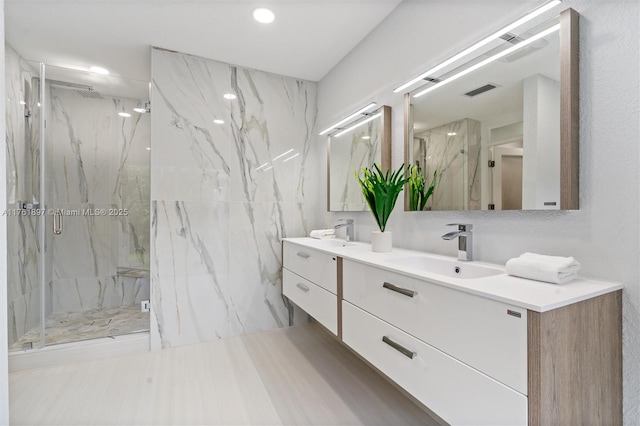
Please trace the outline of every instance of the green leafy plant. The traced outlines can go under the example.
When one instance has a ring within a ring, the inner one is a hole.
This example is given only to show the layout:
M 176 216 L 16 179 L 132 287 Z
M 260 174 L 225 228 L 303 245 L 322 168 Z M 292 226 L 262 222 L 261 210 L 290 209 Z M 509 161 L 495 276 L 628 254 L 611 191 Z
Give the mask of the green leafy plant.
M 409 209 L 412 211 L 423 211 L 428 200 L 432 195 L 436 187 L 437 175 L 437 168 L 433 174 L 433 178 L 430 185 L 427 188 L 425 175 L 420 167 L 415 165 L 410 167 L 408 182 L 409 192 Z
M 373 164 L 371 168 L 362 167 L 363 177 L 361 178 L 357 170 L 354 172 L 360 184 L 364 198 L 369 206 L 381 232 L 385 231 L 387 221 L 395 205 L 399 194 L 409 179 L 403 177 L 404 173 L 404 163 L 400 168 L 395 171 L 388 171 L 384 174 L 377 164 Z

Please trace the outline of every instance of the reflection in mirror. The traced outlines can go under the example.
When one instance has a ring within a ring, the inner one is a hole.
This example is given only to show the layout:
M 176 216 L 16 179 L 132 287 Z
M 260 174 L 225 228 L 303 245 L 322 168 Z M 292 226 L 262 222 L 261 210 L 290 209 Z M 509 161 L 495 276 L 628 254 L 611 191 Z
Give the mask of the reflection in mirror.
M 405 162 L 419 168 L 427 179 L 435 179 L 435 191 L 423 210 L 507 210 L 578 209 L 577 194 L 577 15 L 571 8 L 558 17 L 542 22 L 531 22 L 527 28 L 515 29 L 472 59 L 425 78 L 426 84 L 405 95 Z M 405 208 L 409 210 L 409 191 L 405 191 Z
M 364 167 L 370 167 L 375 163 L 380 164 L 383 171 L 389 170 L 391 159 L 391 107 L 383 106 L 376 110 L 362 115 L 354 121 L 344 124 L 343 128 L 333 130 L 328 139 L 328 150 L 327 154 L 328 162 L 328 211 L 363 211 L 368 209 L 360 187 L 354 173 Z

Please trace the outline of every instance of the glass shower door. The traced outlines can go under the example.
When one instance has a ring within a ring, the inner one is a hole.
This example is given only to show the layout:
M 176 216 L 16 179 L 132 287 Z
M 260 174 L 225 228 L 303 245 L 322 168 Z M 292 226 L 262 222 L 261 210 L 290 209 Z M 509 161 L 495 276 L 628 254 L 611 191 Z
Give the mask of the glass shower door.
M 46 345 L 147 331 L 149 327 L 149 314 L 141 309 L 141 302 L 149 299 L 149 169 L 150 119 L 145 102 L 148 98 L 148 82 L 138 82 L 121 78 L 48 66 L 45 93 L 46 104 L 45 159 L 45 196 L 48 212 L 46 234 L 48 240 L 45 273 L 48 277 L 47 302 L 45 307 L 46 325 Z

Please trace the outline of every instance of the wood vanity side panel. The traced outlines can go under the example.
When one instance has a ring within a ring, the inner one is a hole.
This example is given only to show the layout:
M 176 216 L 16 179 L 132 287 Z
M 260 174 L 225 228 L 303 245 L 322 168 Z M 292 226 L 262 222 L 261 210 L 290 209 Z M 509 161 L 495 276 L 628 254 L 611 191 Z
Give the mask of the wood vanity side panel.
M 561 27 L 560 32 L 561 98 L 561 133 L 560 137 L 561 143 L 561 169 L 560 185 L 561 191 L 560 210 L 579 210 L 579 34 L 579 15 L 574 9 L 567 9 L 560 14 Z
M 528 311 L 528 371 L 529 425 L 622 425 L 622 309 L 621 290 L 605 295 L 543 313 Z

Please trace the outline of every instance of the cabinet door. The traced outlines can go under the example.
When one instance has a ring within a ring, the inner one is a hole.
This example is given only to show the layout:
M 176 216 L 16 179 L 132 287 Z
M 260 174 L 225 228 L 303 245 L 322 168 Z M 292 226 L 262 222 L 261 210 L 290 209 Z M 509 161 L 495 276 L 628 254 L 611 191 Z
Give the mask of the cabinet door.
M 523 395 L 442 352 L 343 300 L 343 341 L 448 423 L 454 425 L 527 425 L 527 398 Z
M 323 325 L 334 334 L 337 335 L 337 297 L 333 294 L 309 281 L 286 269 L 283 269 L 283 294 L 302 309 Z
M 312 282 L 334 294 L 337 294 L 337 264 L 335 256 L 319 251 L 293 244 L 285 241 L 283 247 L 283 267 Z
M 344 299 L 475 368 L 526 395 L 528 391 L 527 386 L 527 310 L 521 308 L 378 268 L 351 261 L 345 259 L 343 263 L 343 295 Z

